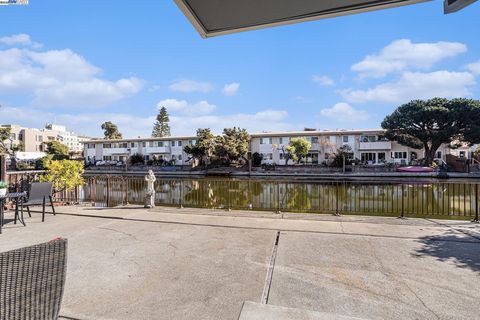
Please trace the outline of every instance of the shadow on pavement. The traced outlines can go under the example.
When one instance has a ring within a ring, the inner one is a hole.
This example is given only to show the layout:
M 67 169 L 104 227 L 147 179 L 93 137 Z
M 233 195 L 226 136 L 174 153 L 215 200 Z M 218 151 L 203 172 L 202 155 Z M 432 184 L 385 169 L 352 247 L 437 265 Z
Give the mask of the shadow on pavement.
M 473 238 L 465 238 L 464 235 L 452 233 L 447 233 L 449 234 L 430 236 L 421 238 L 417 241 L 423 245 L 412 255 L 417 257 L 430 256 L 435 257 L 438 261 L 454 263 L 458 268 L 467 268 L 473 271 L 480 273 L 480 241 L 476 240 Z

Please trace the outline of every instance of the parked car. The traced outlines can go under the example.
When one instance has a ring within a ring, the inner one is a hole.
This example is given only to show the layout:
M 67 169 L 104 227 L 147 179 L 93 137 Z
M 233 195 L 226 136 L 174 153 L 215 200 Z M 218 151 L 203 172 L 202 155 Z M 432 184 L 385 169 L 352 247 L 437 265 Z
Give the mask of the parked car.
M 102 166 L 106 165 L 106 162 L 102 160 L 100 160 L 96 162 L 95 165 L 98 166 Z

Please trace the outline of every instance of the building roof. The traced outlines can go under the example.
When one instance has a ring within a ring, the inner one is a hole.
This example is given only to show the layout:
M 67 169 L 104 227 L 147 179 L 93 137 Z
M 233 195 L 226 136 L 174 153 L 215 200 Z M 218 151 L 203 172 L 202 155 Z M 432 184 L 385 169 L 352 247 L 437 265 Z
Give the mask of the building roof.
M 333 17 L 412 4 L 431 0 L 220 0 L 175 0 L 176 3 L 203 38 L 243 31 L 281 25 Z

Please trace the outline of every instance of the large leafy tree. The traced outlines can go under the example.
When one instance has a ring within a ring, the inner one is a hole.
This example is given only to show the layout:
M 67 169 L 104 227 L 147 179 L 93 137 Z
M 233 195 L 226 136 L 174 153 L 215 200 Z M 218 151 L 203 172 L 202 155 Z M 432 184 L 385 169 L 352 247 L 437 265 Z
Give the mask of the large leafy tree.
M 46 143 L 45 142 L 46 148 L 46 152 L 47 154 L 64 156 L 68 156 L 69 152 L 69 150 L 67 146 L 58 141 L 50 141 Z
M 206 158 L 209 159 L 213 155 L 215 147 L 215 137 L 209 128 L 202 129 L 197 129 L 197 140 L 195 145 L 188 145 L 184 147 L 184 152 L 188 154 L 193 158 L 198 159 L 201 161 Z
M 5 128 L 0 128 L 0 154 L 7 154 L 12 155 L 17 151 L 23 151 L 24 149 L 23 145 L 22 144 L 16 145 L 12 143 L 11 134 L 11 128 L 7 127 Z
M 448 144 L 453 147 L 463 144 L 472 144 L 480 142 L 480 101 L 476 100 L 462 99 L 454 99 L 450 100 L 441 98 L 435 98 L 428 100 L 414 100 L 397 108 L 392 114 L 386 117 L 382 123 L 382 127 L 386 130 L 385 135 L 389 140 L 396 141 L 401 144 L 416 149 L 423 149 L 425 153 L 425 159 L 426 165 L 431 165 L 438 149 L 443 144 Z
M 122 135 L 119 131 L 117 125 L 116 125 L 110 121 L 106 121 L 108 122 L 104 122 L 101 126 L 101 129 L 105 131 L 104 132 L 105 139 L 122 139 Z
M 303 138 L 292 138 L 290 141 L 289 145 L 285 147 L 285 152 L 287 155 L 286 160 L 286 164 L 288 164 L 288 160 L 292 158 L 293 161 L 298 163 L 301 159 L 307 156 L 311 148 L 311 143 L 306 139 L 302 137 Z
M 166 107 L 161 107 L 159 111 L 159 113 L 156 118 L 156 123 L 155 121 L 154 127 L 152 131 L 152 137 L 166 137 L 170 136 L 169 116 Z
M 245 159 L 249 149 L 250 134 L 244 129 L 233 127 L 235 128 L 225 128 L 222 135 L 216 137 L 215 142 L 215 155 L 229 164 L 235 162 L 237 162 L 242 159 Z

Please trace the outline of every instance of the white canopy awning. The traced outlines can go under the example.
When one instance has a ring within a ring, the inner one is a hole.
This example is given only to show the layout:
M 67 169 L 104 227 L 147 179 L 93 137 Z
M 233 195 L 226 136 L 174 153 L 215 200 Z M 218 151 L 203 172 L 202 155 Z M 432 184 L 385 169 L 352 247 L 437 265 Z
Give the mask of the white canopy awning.
M 174 0 L 203 38 L 267 27 L 314 20 L 356 13 L 407 5 L 431 0 L 220 0 Z
M 46 153 L 42 152 L 16 152 L 15 154 L 15 158 L 18 160 L 37 160 L 42 158 L 46 156 Z

